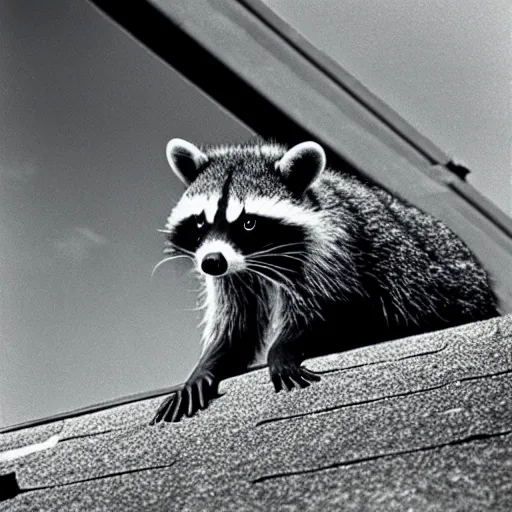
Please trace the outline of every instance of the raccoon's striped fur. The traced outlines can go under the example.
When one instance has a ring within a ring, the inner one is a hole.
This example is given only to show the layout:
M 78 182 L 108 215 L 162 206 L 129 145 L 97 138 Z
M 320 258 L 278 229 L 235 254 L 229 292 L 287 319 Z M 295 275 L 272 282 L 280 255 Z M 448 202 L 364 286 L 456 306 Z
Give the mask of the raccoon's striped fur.
M 307 386 L 320 377 L 301 366 L 304 358 L 497 316 L 496 302 L 485 272 L 462 241 L 442 223 L 381 189 L 364 183 L 353 176 L 325 167 L 326 160 L 324 150 L 315 142 L 305 142 L 288 150 L 282 145 L 265 143 L 200 149 L 185 140 L 172 139 L 167 146 L 167 157 L 172 168 L 188 188 L 170 215 L 166 227 L 166 260 L 186 254 L 193 260 L 204 284 L 204 350 L 200 361 L 183 388 L 163 403 L 154 420 L 178 421 L 184 414 L 192 415 L 215 395 L 219 380 L 244 370 L 260 356 L 266 357 L 275 389 Z

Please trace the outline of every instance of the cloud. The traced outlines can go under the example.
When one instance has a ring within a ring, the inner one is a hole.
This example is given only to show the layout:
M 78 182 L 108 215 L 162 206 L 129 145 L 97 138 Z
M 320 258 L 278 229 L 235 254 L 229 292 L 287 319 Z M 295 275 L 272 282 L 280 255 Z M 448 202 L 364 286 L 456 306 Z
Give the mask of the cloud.
M 108 240 L 104 237 L 98 234 L 86 227 L 76 227 L 64 237 L 55 241 L 55 247 L 58 253 L 75 261 L 81 262 L 88 258 L 93 250 L 97 247 L 107 244 Z
M 86 240 L 95 245 L 104 245 L 109 241 L 104 237 L 97 234 L 90 229 L 86 227 L 76 227 L 75 230 L 78 233 Z

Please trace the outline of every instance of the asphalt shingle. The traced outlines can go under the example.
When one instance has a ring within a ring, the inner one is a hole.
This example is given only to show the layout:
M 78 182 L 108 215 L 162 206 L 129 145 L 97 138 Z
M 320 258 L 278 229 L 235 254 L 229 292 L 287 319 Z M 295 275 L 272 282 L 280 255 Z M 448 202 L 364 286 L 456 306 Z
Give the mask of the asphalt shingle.
M 254 502 L 266 503 L 270 510 L 332 510 L 355 511 L 381 511 L 396 510 L 430 512 L 449 511 L 510 511 L 512 492 L 511 466 L 512 454 L 512 435 L 504 435 L 484 440 L 477 440 L 463 444 L 431 449 L 374 460 L 355 462 L 351 464 L 321 471 L 263 481 L 253 486 L 250 491 Z
M 224 395 L 195 417 L 179 423 L 147 426 L 161 398 L 142 401 L 47 425 L 0 436 L 2 450 L 41 440 L 59 431 L 61 441 L 53 448 L 0 464 L 0 475 L 14 470 L 22 492 L 17 497 L 0 503 L 0 511 L 35 510 L 341 510 L 512 510 L 511 450 L 512 430 L 512 317 L 510 316 L 307 361 L 307 367 L 323 373 L 322 380 L 307 389 L 275 394 L 265 368 L 221 383 L 220 392 Z

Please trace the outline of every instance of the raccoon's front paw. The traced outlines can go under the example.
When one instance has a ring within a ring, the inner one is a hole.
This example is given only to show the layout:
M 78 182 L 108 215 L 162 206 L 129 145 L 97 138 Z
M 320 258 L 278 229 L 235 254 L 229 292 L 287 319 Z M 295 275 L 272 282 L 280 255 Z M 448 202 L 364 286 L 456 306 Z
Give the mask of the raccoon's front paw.
M 178 422 L 185 415 L 189 417 L 193 416 L 198 410 L 205 409 L 210 401 L 214 398 L 218 397 L 218 382 L 210 372 L 206 372 L 197 376 L 193 376 L 187 380 L 183 387 L 172 394 L 164 400 L 150 424 L 153 425 L 162 421 L 169 422 Z
M 293 364 L 278 364 L 269 362 L 269 369 L 272 382 L 277 393 L 282 390 L 284 385 L 288 391 L 294 388 L 304 388 L 309 386 L 313 382 L 321 380 L 320 376 L 304 367 Z

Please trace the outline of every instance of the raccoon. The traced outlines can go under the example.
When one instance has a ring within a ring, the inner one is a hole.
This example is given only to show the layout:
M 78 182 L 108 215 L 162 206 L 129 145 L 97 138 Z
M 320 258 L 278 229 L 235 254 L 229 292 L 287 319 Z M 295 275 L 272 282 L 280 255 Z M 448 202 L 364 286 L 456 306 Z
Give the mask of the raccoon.
M 200 148 L 182 139 L 172 139 L 165 150 L 172 170 L 188 188 L 167 219 L 164 262 L 184 255 L 193 260 L 204 287 L 204 309 L 203 351 L 199 362 L 182 388 L 164 401 L 151 422 L 178 421 L 185 415 L 190 417 L 216 397 L 219 381 L 240 373 L 260 359 L 266 361 L 275 391 L 306 387 L 321 377 L 301 365 L 307 358 L 498 316 L 497 303 L 486 273 L 464 243 L 441 222 L 395 196 L 352 175 L 326 167 L 326 154 L 318 142 L 303 142 L 289 149 L 280 144 L 261 141 L 253 144 Z

